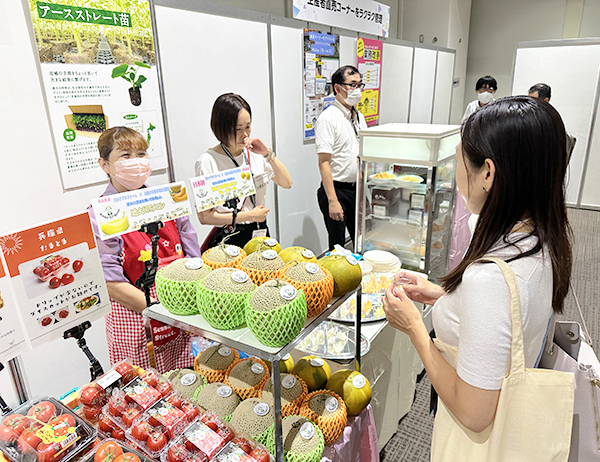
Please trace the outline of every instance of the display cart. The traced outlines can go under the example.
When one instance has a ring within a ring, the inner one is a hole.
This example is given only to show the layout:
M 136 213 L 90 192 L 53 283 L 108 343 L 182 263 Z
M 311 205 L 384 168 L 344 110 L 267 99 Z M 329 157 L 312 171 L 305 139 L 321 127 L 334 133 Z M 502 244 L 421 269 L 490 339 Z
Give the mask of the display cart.
M 182 329 L 210 340 L 216 341 L 272 363 L 272 368 L 274 399 L 276 454 L 276 462 L 283 462 L 284 458 L 283 450 L 281 404 L 281 390 L 279 361 L 290 352 L 348 298 L 356 292 L 358 307 L 361 302 L 361 286 L 355 290 L 340 297 L 334 297 L 326 309 L 318 316 L 307 319 L 304 327 L 295 339 L 282 348 L 272 348 L 261 344 L 247 327 L 231 330 L 219 330 L 212 327 L 205 321 L 201 315 L 182 316 L 172 314 L 160 304 L 154 304 L 145 309 L 142 314 L 146 317 Z M 356 370 L 360 370 L 361 346 L 361 333 L 360 310 L 356 310 L 355 331 L 355 356 Z
M 357 228 L 356 251 L 362 253 L 371 249 L 386 250 L 398 256 L 402 262 L 402 268 L 425 272 L 433 282 L 447 273 L 449 248 L 456 190 L 455 171 L 455 150 L 460 138 L 460 127 L 455 125 L 400 124 L 400 123 L 376 126 L 360 131 L 360 179 L 357 191 Z

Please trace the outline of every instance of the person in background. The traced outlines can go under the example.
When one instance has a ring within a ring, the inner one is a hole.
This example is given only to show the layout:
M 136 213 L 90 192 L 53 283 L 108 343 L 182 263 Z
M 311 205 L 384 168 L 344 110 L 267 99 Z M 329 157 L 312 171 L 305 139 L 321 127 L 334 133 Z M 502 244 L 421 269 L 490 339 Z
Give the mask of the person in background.
M 525 95 L 500 99 L 469 117 L 462 127 L 462 137 L 456 151 L 456 179 L 467 208 L 480 217 L 467 253 L 458 266 L 443 279 L 440 286 L 407 272 L 398 273 L 410 279 L 406 285 L 388 288 L 383 299 L 383 306 L 390 325 L 408 334 L 422 360 L 428 375 L 444 406 L 469 430 L 480 433 L 494 423 L 503 378 L 509 369 L 511 342 L 510 291 L 501 271 L 496 264 L 478 262 L 482 257 L 493 256 L 505 260 L 516 274 L 522 318 L 525 367 L 533 368 L 542 348 L 548 323 L 552 313 L 562 313 L 571 278 L 572 256 L 572 235 L 565 202 L 565 177 L 567 168 L 566 137 L 562 118 L 551 105 Z M 423 322 L 421 313 L 412 300 L 433 305 L 433 324 L 437 337 L 434 345 Z
M 202 154 L 195 163 L 195 176 L 203 176 L 225 170 L 233 169 L 245 164 L 249 165 L 255 186 L 256 194 L 241 199 L 238 205 L 238 214 L 236 220 L 236 232 L 226 242 L 241 247 L 254 237 L 269 235 L 266 219 L 269 209 L 265 207 L 266 186 L 272 179 L 280 188 L 291 189 L 292 179 L 286 168 L 271 149 L 259 138 L 250 138 L 252 120 L 251 107 L 239 94 L 227 93 L 218 97 L 213 106 L 211 117 L 211 129 L 220 143 Z M 231 210 L 223 206 L 219 206 L 197 213 L 201 223 L 215 226 L 202 245 L 202 250 L 210 248 L 221 242 L 230 229 L 233 217 Z
M 529 97 L 537 98 L 549 103 L 551 96 L 551 87 L 548 85 L 543 83 L 539 83 L 534 85 L 529 89 L 528 94 Z M 567 132 L 567 149 L 568 159 L 570 160 L 573 151 L 576 143 L 576 138 Z
M 494 101 L 494 96 L 497 90 L 497 82 L 495 78 L 491 76 L 484 76 L 477 80 L 476 87 L 477 99 L 467 105 L 462 121 L 463 122 L 472 114 Z
M 352 66 L 342 66 L 332 74 L 332 84 L 335 100 L 319 117 L 315 125 L 316 149 L 322 182 L 317 191 L 317 199 L 327 229 L 329 250 L 332 250 L 336 244 L 345 245 L 346 228 L 353 242 L 355 237 L 356 182 L 357 182 L 359 146 L 359 130 L 367 128 L 365 118 L 355 107 L 360 101 L 364 86 L 358 69 Z
M 113 365 L 128 358 L 135 364 L 145 369 L 151 366 L 142 312 L 146 307 L 145 294 L 134 285 L 144 270 L 145 257 L 151 249 L 151 238 L 145 233 L 135 231 L 105 240 L 101 240 L 97 221 L 91 207 L 89 213 L 96 239 L 108 292 L 111 300 L 111 311 L 105 318 L 107 341 L 110 361 Z M 148 143 L 140 133 L 127 127 L 111 127 L 98 138 L 99 160 L 100 167 L 108 174 L 110 180 L 103 196 L 132 191 L 146 187 L 145 182 L 151 173 L 150 161 L 147 154 Z M 158 253 L 160 267 L 180 258 L 201 256 L 196 233 L 186 216 L 164 222 L 164 227 L 159 230 Z M 153 328 L 159 328 L 162 340 L 153 342 L 153 351 L 157 369 L 161 372 L 193 365 L 190 339 L 186 332 L 155 322 Z M 151 297 L 156 301 L 156 291 L 152 286 Z

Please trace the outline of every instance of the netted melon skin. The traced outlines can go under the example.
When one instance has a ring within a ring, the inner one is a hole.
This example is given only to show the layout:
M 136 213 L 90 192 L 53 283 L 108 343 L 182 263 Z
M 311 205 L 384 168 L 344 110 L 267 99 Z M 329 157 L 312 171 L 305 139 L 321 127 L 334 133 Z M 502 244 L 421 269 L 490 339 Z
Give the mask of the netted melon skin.
M 274 421 L 274 413 L 272 405 L 270 405 L 270 412 L 264 416 L 264 421 L 270 422 L 262 428 L 258 427 L 253 429 L 249 423 L 247 418 L 241 412 L 253 412 L 253 407 L 257 404 L 264 401 L 256 398 L 249 398 L 241 403 L 235 411 L 234 411 L 230 421 L 232 426 L 236 433 L 246 434 L 256 441 L 264 445 L 267 440 L 271 422 Z
M 246 322 L 250 330 L 261 343 L 267 346 L 277 348 L 283 347 L 292 341 L 298 334 L 304 326 L 307 316 L 307 307 L 304 293 L 301 289 L 295 298 L 292 302 L 270 311 L 259 312 L 248 306 L 246 313 Z
M 197 288 L 197 301 L 198 311 L 207 322 L 214 328 L 224 330 L 231 330 L 244 326 L 247 307 L 253 292 L 241 293 L 218 292 L 205 288 L 201 283 Z M 220 310 L 215 310 L 216 305 L 226 309 Z
M 317 425 L 323 434 L 325 445 L 333 443 L 342 435 L 347 423 L 347 413 L 345 403 L 342 398 L 334 392 L 329 390 L 317 390 L 308 395 L 301 405 L 299 414 Z M 310 399 L 319 394 L 331 395 L 338 400 L 339 406 L 337 410 L 332 415 L 326 416 L 322 416 L 313 411 L 309 405 Z
M 197 356 L 194 361 L 194 370 L 205 377 L 209 383 L 220 382 L 224 382 L 225 376 L 228 368 L 234 366 L 239 360 L 239 352 L 231 347 L 232 355 L 233 353 L 234 357 L 233 361 L 227 369 L 219 370 L 212 370 L 204 367 L 198 361 L 202 353 Z
M 224 382 L 232 388 L 235 393 L 239 396 L 241 400 L 245 400 L 251 398 L 258 398 L 260 393 L 261 388 L 263 387 L 265 382 L 270 378 L 270 374 L 267 365 L 261 359 L 257 358 L 246 358 L 232 364 L 227 370 L 225 376 Z M 243 361 L 252 361 L 260 364 L 264 367 L 265 373 L 263 377 L 260 382 L 256 385 L 252 387 L 246 388 L 240 388 L 235 386 L 230 383 L 229 378 L 231 371 L 236 365 Z
M 307 305 L 307 317 L 312 317 L 317 316 L 323 312 L 327 307 L 333 295 L 334 285 L 334 280 L 332 275 L 327 269 L 320 267 L 320 268 L 325 274 L 325 278 L 319 281 L 313 282 L 300 282 L 290 278 L 290 277 L 285 274 L 290 265 L 288 265 L 281 274 L 281 279 L 293 285 L 296 289 L 304 291 Z
M 162 305 L 170 312 L 177 315 L 191 315 L 198 314 L 197 297 L 196 293 L 201 280 L 195 281 L 176 281 L 167 279 L 163 277 L 164 268 L 161 268 L 156 275 L 155 281 L 157 296 Z M 204 268 L 206 275 L 211 271 L 210 268 Z
M 200 407 L 204 412 L 209 411 L 213 412 L 219 416 L 222 419 L 228 422 L 230 421 L 236 408 L 241 402 L 238 396 L 234 393 L 232 394 L 231 401 L 226 401 L 218 406 L 214 405 L 214 400 L 212 405 L 207 405 L 206 400 L 206 393 L 212 394 L 214 392 L 216 395 L 216 389 L 226 384 L 222 382 L 214 382 L 203 389 L 202 394 L 199 392 L 195 398 L 196 405 Z M 228 404 L 232 404 L 236 403 L 233 409 L 229 406 L 225 406 Z M 230 411 L 227 415 L 223 414 L 228 411 Z
M 307 454 L 298 454 L 284 450 L 284 462 L 320 462 L 323 454 L 325 444 L 323 434 L 317 425 L 315 425 L 315 434 L 312 438 L 318 438 L 318 445 L 313 451 Z M 267 440 L 264 444 L 269 452 L 274 455 L 276 452 L 275 433 L 275 427 L 274 424 L 269 428 Z M 297 415 L 292 415 L 285 418 L 282 420 L 299 418 Z M 284 442 L 287 435 L 283 435 Z
M 206 250 L 202 255 L 202 258 L 205 264 L 214 270 L 215 269 L 227 267 L 236 268 L 241 268 L 241 263 L 243 259 L 247 256 L 246 252 L 240 248 L 240 254 L 234 259 L 230 261 L 225 263 L 217 262 L 210 260 L 207 254 L 211 249 Z
M 299 397 L 294 400 L 287 403 L 281 405 L 281 413 L 282 417 L 286 417 L 292 415 L 299 415 L 301 405 L 307 397 L 308 393 L 308 388 L 304 380 L 297 376 L 292 374 L 287 375 L 293 375 L 301 386 L 303 390 Z M 266 396 L 265 389 L 269 381 L 267 381 L 261 389 L 260 394 L 260 398 L 271 404 L 272 397 Z M 272 390 L 269 394 L 272 396 Z M 284 373 L 280 376 L 283 377 Z
M 186 387 L 181 384 L 180 379 L 187 373 L 193 372 L 190 370 L 180 369 L 178 370 L 170 371 L 166 376 L 171 383 L 175 391 L 183 395 L 188 399 L 195 400 L 200 391 L 208 384 L 206 377 L 196 371 L 197 377 L 197 381 L 191 386 Z

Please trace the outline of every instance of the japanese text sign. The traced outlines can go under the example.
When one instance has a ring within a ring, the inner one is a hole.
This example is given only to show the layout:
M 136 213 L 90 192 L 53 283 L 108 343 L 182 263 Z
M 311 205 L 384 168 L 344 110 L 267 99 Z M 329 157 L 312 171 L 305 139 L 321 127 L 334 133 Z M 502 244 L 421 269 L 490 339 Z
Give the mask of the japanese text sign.
M 98 224 L 101 239 L 106 240 L 127 233 L 138 230 L 145 224 L 158 221 L 166 221 L 191 214 L 191 208 L 184 182 L 177 182 L 155 187 L 143 188 L 118 194 L 110 195 L 92 199 L 92 208 Z
M 379 109 L 381 78 L 382 60 L 383 42 L 379 40 L 375 40 L 366 38 L 357 38 L 357 64 L 363 83 L 365 83 L 365 87 L 362 93 L 361 101 L 357 104 L 357 108 L 364 116 L 368 126 L 376 125 L 379 118 Z
M 237 168 L 222 171 L 211 174 L 190 179 L 196 207 L 198 212 L 222 205 L 227 201 L 236 197 L 240 199 L 255 194 L 256 190 L 249 165 L 244 165 Z

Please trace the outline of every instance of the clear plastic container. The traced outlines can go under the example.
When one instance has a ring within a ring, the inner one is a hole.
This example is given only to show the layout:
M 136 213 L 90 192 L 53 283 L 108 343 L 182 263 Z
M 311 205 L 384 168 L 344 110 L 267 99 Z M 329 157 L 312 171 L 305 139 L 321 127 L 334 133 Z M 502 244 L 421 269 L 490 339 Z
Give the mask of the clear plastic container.
M 129 459 L 128 454 L 134 455 L 142 462 L 153 462 L 152 460 L 141 452 L 132 448 L 125 443 L 111 438 L 109 438 L 102 441 L 94 448 L 82 459 L 77 462 L 93 462 L 97 454 L 100 459 L 103 460 L 115 461 L 121 454 L 126 454 L 127 459 L 122 462 L 137 462 L 137 460 L 133 458 Z

